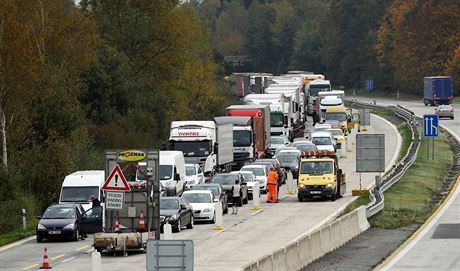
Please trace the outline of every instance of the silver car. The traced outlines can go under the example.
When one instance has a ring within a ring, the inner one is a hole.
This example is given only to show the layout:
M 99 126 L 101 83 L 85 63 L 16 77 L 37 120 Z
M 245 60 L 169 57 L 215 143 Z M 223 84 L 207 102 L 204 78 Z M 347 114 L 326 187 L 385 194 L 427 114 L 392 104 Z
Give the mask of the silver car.
M 440 105 L 435 109 L 435 113 L 440 117 L 438 118 L 443 118 L 443 117 L 447 118 L 454 119 L 454 109 L 450 104 L 448 105 Z

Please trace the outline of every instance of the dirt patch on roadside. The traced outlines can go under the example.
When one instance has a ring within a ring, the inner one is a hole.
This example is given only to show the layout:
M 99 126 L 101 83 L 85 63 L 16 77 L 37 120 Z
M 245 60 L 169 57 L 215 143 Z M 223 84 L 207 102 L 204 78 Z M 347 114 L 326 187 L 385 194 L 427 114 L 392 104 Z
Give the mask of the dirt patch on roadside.
M 417 229 L 420 225 L 411 225 L 411 226 L 399 228 L 400 229 L 390 230 L 378 228 L 371 228 L 358 236 L 343 246 L 336 250 L 325 255 L 319 259 L 300 270 L 302 271 L 320 271 L 341 270 L 345 271 L 352 270 L 359 271 L 370 270 L 388 256 L 393 251 Z

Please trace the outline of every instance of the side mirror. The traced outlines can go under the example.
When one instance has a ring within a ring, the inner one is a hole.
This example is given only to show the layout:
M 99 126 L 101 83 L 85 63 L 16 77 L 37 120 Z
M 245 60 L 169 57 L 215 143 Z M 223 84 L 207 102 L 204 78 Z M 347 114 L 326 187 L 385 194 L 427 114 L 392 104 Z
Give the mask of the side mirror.
M 177 181 L 181 180 L 180 179 L 180 176 L 177 172 L 174 176 L 174 180 Z
M 185 205 L 181 205 L 180 208 L 182 210 L 186 210 L 187 209 Z

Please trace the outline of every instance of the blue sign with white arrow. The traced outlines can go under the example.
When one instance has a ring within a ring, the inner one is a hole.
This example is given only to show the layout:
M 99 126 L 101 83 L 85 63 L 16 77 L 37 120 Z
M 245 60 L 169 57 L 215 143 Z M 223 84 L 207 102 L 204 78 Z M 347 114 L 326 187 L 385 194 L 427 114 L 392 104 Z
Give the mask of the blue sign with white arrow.
M 366 80 L 365 85 L 366 83 L 366 89 L 368 92 L 373 90 L 373 82 L 374 84 L 373 80 Z
M 424 137 L 436 137 L 438 136 L 439 126 L 439 119 L 438 115 L 434 114 L 432 115 L 423 115 L 423 125 Z

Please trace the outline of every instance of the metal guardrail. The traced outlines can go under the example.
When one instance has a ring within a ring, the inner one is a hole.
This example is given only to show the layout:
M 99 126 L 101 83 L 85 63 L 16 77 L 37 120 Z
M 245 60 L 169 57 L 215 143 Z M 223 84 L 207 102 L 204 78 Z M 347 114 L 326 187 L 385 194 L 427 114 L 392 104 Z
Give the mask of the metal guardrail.
M 366 213 L 367 217 L 372 217 L 384 209 L 384 197 L 383 193 L 394 184 L 399 181 L 410 166 L 415 162 L 419 149 L 421 139 L 419 131 L 417 127 L 417 120 L 413 112 L 399 105 L 395 106 L 380 106 L 375 104 L 377 103 L 372 104 L 355 101 L 349 101 L 362 106 L 376 108 L 382 108 L 391 110 L 393 112 L 407 123 L 411 129 L 412 136 L 411 143 L 406 154 L 401 161 L 397 164 L 388 172 L 384 176 L 381 181 L 372 187 L 371 187 L 369 195 L 371 202 L 366 205 Z

